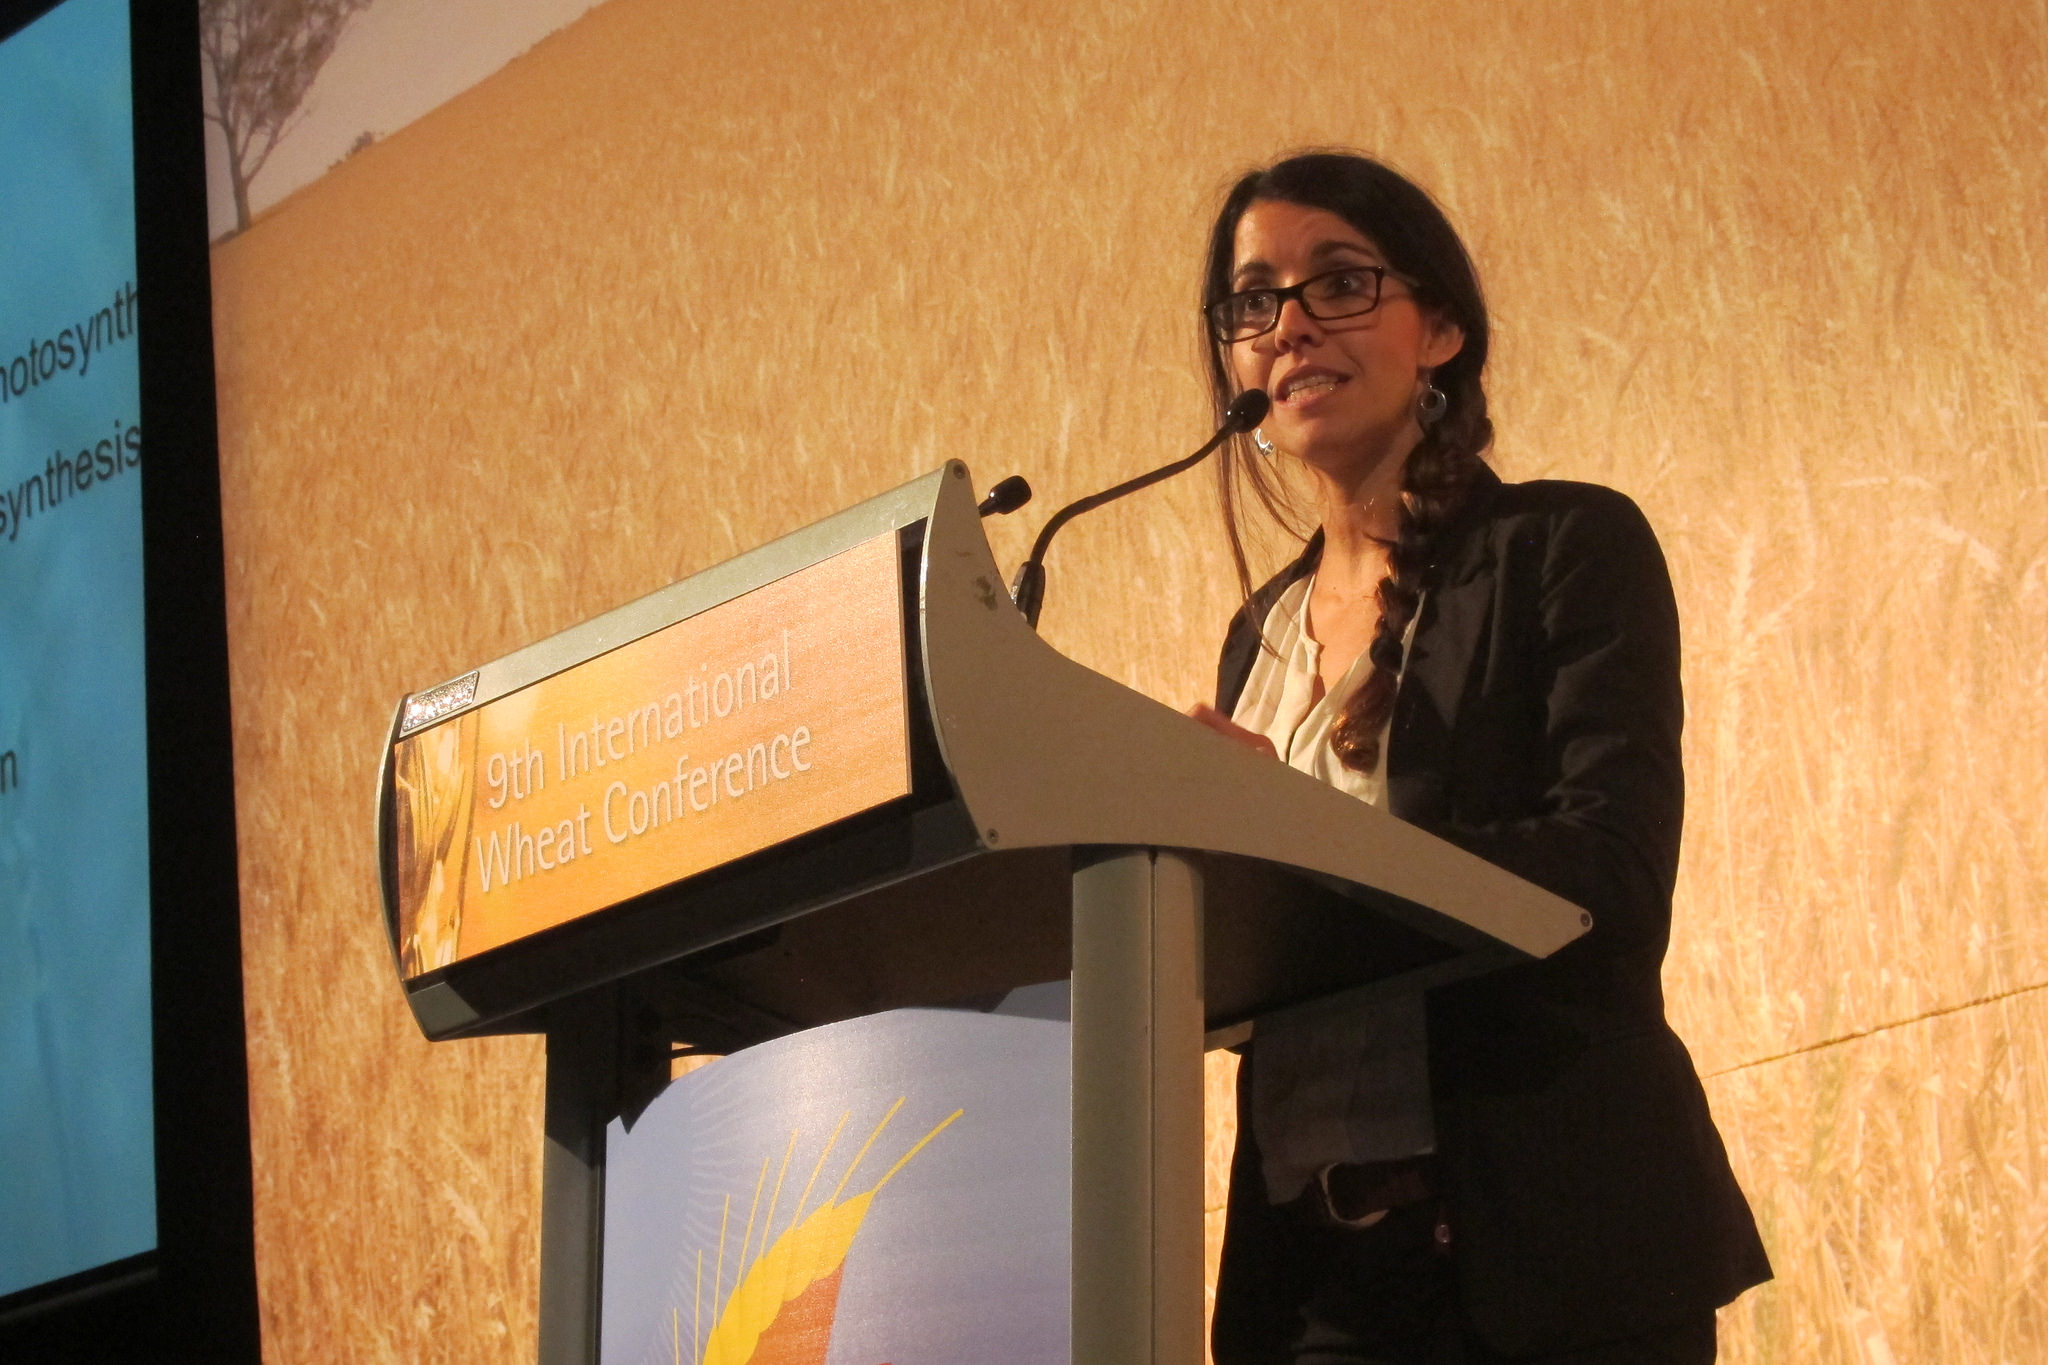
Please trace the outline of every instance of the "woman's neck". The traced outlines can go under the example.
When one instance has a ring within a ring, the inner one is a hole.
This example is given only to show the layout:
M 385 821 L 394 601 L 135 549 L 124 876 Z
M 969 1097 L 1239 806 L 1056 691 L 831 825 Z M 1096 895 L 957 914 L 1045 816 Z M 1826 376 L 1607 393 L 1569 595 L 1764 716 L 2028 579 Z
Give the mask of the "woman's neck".
M 1324 541 L 1318 574 L 1320 580 L 1346 594 L 1370 594 L 1387 571 L 1387 555 L 1400 530 L 1402 472 L 1413 441 L 1401 453 L 1343 470 L 1314 469 Z

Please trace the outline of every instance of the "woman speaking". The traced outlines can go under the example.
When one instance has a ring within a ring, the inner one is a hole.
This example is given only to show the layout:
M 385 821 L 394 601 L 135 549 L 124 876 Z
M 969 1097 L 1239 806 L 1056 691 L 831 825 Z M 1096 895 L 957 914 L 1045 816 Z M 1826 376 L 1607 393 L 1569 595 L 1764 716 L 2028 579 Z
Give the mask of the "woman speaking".
M 1212 1342 L 1218 1364 L 1359 1365 L 1364 1362 L 1710 1362 L 1716 1355 L 1714 1310 L 1771 1273 L 1686 1050 L 1665 1022 L 1660 982 L 1683 817 L 1678 619 L 1665 566 L 1649 524 L 1621 493 L 1575 482 L 1502 483 L 1482 462 L 1492 434 L 1483 382 L 1490 329 L 1466 249 L 1429 195 L 1381 164 L 1354 154 L 1313 152 L 1244 176 L 1228 194 L 1210 239 L 1202 302 L 1218 413 L 1244 388 L 1266 389 L 1273 403 L 1260 429 L 1223 450 L 1224 518 L 1247 602 L 1223 641 L 1215 706 L 1192 711 L 1212 728 L 1368 801 L 1591 911 L 1595 928 L 1552 957 L 1422 993 L 1369 996 L 1340 1024 L 1263 1030 L 1240 1068 L 1239 1126 Z M 1307 488 L 1316 528 L 1298 559 L 1252 592 L 1239 521 L 1252 508 L 1289 520 L 1289 490 Z

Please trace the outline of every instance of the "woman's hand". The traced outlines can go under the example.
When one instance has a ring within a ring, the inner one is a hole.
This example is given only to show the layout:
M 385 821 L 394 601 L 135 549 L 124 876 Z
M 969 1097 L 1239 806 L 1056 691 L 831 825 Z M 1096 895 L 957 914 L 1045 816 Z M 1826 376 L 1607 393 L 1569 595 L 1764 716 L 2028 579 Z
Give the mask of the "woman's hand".
M 1184 714 L 1208 727 L 1224 737 L 1271 758 L 1278 758 L 1275 746 L 1269 738 L 1240 726 L 1212 706 L 1199 702 L 1187 708 Z

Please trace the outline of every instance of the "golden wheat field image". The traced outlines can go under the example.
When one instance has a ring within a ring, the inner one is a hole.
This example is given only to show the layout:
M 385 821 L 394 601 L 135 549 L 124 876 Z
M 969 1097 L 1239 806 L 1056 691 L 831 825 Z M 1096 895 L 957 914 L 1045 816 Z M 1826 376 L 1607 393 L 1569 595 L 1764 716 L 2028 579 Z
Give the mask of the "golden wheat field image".
M 1072 5 L 607 2 L 448 103 L 363 149 L 213 251 L 264 1347 L 271 1361 L 530 1361 L 534 1355 L 542 1061 L 530 1037 L 427 1046 L 408 1018 L 376 907 L 372 814 L 376 760 L 395 700 L 960 457 L 982 485 L 1022 471 L 1041 501 L 988 527 L 1006 571 L 1050 508 L 1193 448 L 1208 431 L 1194 303 L 1203 229 L 1230 172 L 1292 146 L 1333 141 L 1382 153 L 1439 195 L 1474 249 L 1499 326 L 1490 385 L 1503 475 L 1596 480 L 1631 494 L 1656 526 L 1678 589 L 1685 644 L 1687 822 L 1667 989 L 1779 1276 L 1721 1314 L 1722 1360 L 1738 1365 L 2019 1365 L 2048 1358 L 2048 468 L 2048 57 L 2048 11 L 1889 0 L 1763 6 L 1444 3 L 1427 14 L 1333 5 L 1287 23 L 1224 0 Z M 1076 524 L 1053 553 L 1044 635 L 1072 657 L 1177 707 L 1207 696 L 1234 593 L 1210 485 L 1183 479 Z M 818 1319 L 858 1203 L 800 1197 L 764 1166 L 764 1220 L 710 1276 L 700 1339 L 691 1302 L 671 1305 L 677 1356 L 705 1363 L 808 1359 L 773 1333 Z M 1211 1283 L 1231 1141 L 1230 1058 L 1211 1055 L 1208 1111 Z

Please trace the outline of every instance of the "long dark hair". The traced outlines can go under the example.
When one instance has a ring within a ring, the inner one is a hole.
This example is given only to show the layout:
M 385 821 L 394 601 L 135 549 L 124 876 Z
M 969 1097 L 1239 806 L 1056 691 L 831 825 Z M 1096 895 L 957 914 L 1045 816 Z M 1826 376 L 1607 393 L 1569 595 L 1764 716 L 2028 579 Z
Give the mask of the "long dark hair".
M 1238 221 L 1255 202 L 1277 201 L 1328 211 L 1344 220 L 1374 244 L 1391 270 L 1409 279 L 1416 302 L 1462 328 L 1464 343 L 1456 355 L 1433 371 L 1431 381 L 1449 400 L 1441 418 L 1430 423 L 1404 465 L 1399 530 L 1376 595 L 1381 617 L 1369 653 L 1373 666 L 1366 680 L 1346 703 L 1331 742 L 1346 767 L 1370 773 L 1379 761 L 1380 734 L 1392 709 L 1402 661 L 1402 642 L 1426 583 L 1433 541 L 1455 516 L 1475 480 L 1493 436 L 1482 380 L 1490 339 L 1488 315 L 1472 259 L 1445 214 L 1426 192 L 1384 164 L 1354 152 L 1321 150 L 1296 154 L 1240 177 L 1227 196 L 1211 232 L 1203 288 L 1204 307 L 1230 293 Z M 1289 529 L 1300 529 L 1273 470 L 1247 437 L 1237 437 L 1218 453 L 1224 522 L 1247 614 L 1255 613 L 1250 570 L 1241 531 L 1241 517 L 1248 499 Z M 1206 330 L 1211 389 L 1219 421 L 1237 391 L 1228 348 Z

